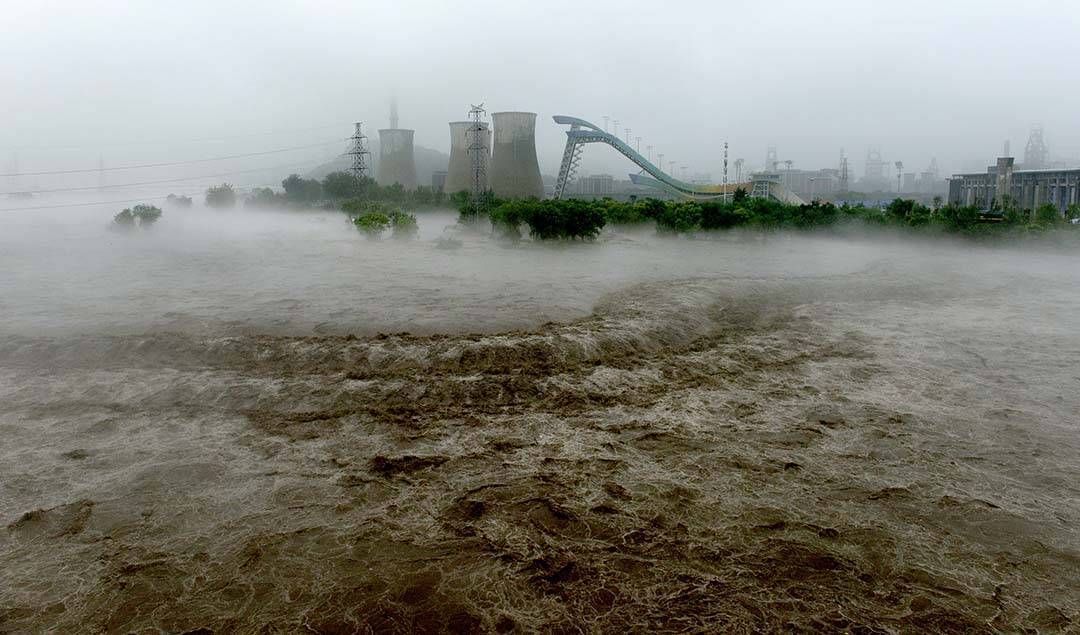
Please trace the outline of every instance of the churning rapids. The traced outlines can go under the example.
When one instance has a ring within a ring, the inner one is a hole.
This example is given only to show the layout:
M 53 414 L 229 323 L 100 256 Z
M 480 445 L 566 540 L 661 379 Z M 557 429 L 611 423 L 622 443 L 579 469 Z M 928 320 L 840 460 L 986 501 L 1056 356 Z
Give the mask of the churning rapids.
M 658 238 L 650 232 L 607 231 L 596 244 L 506 246 L 482 234 L 440 241 L 453 215 L 421 214 L 421 238 L 409 244 L 365 241 L 335 213 L 206 212 L 169 210 L 153 231 L 118 234 L 104 227 L 114 211 L 3 213 L 0 221 L 0 632 L 601 632 L 791 630 L 878 632 L 1076 631 L 1080 619 L 1080 257 L 888 238 L 722 237 L 698 240 Z

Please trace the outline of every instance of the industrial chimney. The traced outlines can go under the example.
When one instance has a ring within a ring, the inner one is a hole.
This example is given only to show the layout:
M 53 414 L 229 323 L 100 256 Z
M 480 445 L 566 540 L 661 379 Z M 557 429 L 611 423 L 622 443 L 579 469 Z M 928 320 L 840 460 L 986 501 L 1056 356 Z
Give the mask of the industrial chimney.
M 449 122 L 451 141 L 450 157 L 445 188 L 445 192 L 450 193 L 472 190 L 474 176 L 472 163 L 473 157 L 474 134 L 472 130 L 475 123 L 471 121 Z M 488 189 L 488 176 L 490 169 L 491 131 L 486 122 L 480 122 L 480 142 L 485 149 L 482 153 L 483 169 L 481 190 Z
M 380 144 L 379 160 L 376 172 L 376 180 L 380 185 L 387 186 L 399 183 L 407 190 L 415 190 L 417 186 L 417 181 L 413 147 L 414 130 L 398 128 L 398 106 L 396 97 L 392 97 L 390 104 L 390 128 L 379 130 Z
M 490 183 L 495 195 L 502 198 L 543 197 L 543 184 L 538 164 L 535 143 L 535 128 L 536 114 L 529 112 L 499 112 L 492 114 L 494 133 L 492 164 Z
M 379 162 L 377 168 L 377 181 L 380 185 L 387 186 L 399 183 L 407 190 L 416 190 L 417 182 L 413 148 L 413 141 L 414 131 L 407 129 L 380 129 L 379 133 L 380 143 Z

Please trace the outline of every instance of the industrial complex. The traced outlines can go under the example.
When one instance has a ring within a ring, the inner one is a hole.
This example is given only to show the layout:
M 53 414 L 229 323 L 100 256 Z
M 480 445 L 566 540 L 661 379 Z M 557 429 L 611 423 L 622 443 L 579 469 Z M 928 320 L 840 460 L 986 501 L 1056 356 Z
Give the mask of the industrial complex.
M 483 106 L 474 106 L 469 120 L 449 122 L 450 151 L 447 169 L 433 172 L 431 188 L 449 192 L 490 190 L 500 198 L 584 196 L 588 197 L 654 195 L 701 200 L 731 197 L 739 188 L 754 196 L 795 203 L 818 199 L 842 200 L 852 192 L 929 198 L 947 195 L 949 203 L 978 206 L 986 210 L 1008 203 L 1022 209 L 1033 209 L 1050 202 L 1064 214 L 1070 206 L 1080 205 L 1080 168 L 1051 165 L 1040 126 L 1032 129 L 1022 165 L 1006 155 L 982 172 L 955 174 L 950 180 L 940 177 L 936 159 L 922 172 L 906 172 L 902 161 L 885 162 L 876 146 L 868 149 L 864 175 L 853 183 L 847 158 L 841 153 L 838 167 L 813 170 L 795 169 L 790 160 L 779 161 L 775 145 L 768 148 L 763 169 L 743 172 L 744 159 L 734 160 L 734 179 L 728 180 L 727 144 L 723 145 L 723 182 L 711 185 L 709 175 L 699 175 L 686 181 L 675 176 L 687 168 L 670 161 L 665 171 L 662 154 L 658 153 L 659 163 L 652 161 L 653 147 L 648 145 L 648 158 L 640 153 L 641 137 L 633 144 L 627 128 L 624 140 L 617 133 L 576 117 L 559 115 L 552 118 L 556 124 L 568 126 L 566 144 L 557 177 L 542 177 L 536 152 L 536 112 L 506 111 L 491 113 L 491 123 L 482 120 Z M 390 127 L 378 131 L 380 144 L 375 178 L 382 185 L 399 184 L 410 191 L 418 186 L 413 144 L 414 131 L 398 127 L 397 103 L 391 102 Z M 577 174 L 585 146 L 598 143 L 610 146 L 640 169 L 626 180 L 618 180 L 609 174 Z M 359 175 L 367 172 L 365 139 L 358 125 L 353 147 L 354 169 Z
M 995 165 L 989 166 L 982 172 L 956 174 L 950 179 L 948 199 L 951 203 L 979 207 L 985 210 L 1013 206 L 1021 210 L 1033 210 L 1046 204 L 1052 204 L 1064 216 L 1071 206 L 1080 205 L 1080 168 L 1060 164 L 1052 165 L 1041 126 L 1033 126 L 1025 150 L 1023 163 L 1017 165 L 1014 157 L 1010 156 L 1009 143 L 1005 143 L 1003 156 L 998 158 Z

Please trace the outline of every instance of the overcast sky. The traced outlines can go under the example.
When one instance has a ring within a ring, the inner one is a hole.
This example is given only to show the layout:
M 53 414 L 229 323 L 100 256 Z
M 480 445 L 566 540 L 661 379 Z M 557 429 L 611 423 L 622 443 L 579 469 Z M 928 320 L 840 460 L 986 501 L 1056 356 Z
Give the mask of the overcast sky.
M 542 172 L 556 173 L 564 136 L 550 116 L 569 113 L 597 123 L 607 114 L 669 158 L 720 178 L 722 141 L 731 142 L 731 157 L 762 165 L 768 144 L 798 168 L 835 167 L 843 147 L 860 177 L 868 145 L 879 145 L 884 158 L 921 171 L 935 155 L 945 172 L 992 162 L 1007 138 L 1020 158 L 1031 123 L 1043 124 L 1052 158 L 1080 157 L 1080 109 L 1076 68 L 1080 55 L 1080 3 L 1074 0 L 798 1 L 613 2 L 411 1 L 272 2 L 127 2 L 6 2 L 0 30 L 0 167 L 17 151 L 21 167 L 68 166 L 101 154 L 112 164 L 133 160 L 187 158 L 225 150 L 251 151 L 347 136 L 350 122 L 364 119 L 372 129 L 387 126 L 389 96 L 398 95 L 401 126 L 416 129 L 416 144 L 448 150 L 447 121 L 463 119 L 470 103 L 484 102 L 489 110 L 527 110 L 539 113 L 537 139 Z M 624 174 L 632 167 L 608 148 L 589 148 L 586 169 Z M 304 132 L 232 139 L 207 148 L 189 140 L 300 129 Z

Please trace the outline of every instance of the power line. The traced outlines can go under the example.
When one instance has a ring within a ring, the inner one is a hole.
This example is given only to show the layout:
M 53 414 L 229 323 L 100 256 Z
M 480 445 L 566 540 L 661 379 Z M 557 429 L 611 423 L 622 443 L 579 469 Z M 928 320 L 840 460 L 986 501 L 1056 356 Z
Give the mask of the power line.
M 333 128 L 340 128 L 350 124 L 342 123 L 305 128 L 219 136 L 180 140 L 132 141 L 112 143 L 36 146 L 32 145 L 0 146 L 7 150 L 45 150 L 68 149 L 119 147 L 150 145 L 162 145 L 196 143 L 211 141 L 217 141 L 303 132 L 308 132 Z
M 341 143 L 342 139 L 329 141 L 308 145 L 266 151 L 193 160 L 122 166 L 115 167 L 49 171 L 8 173 L 0 174 L 0 177 L 9 177 L 55 175 L 98 172 L 103 171 L 115 171 L 156 167 L 165 167 L 203 163 L 224 160 L 259 156 L 312 148 Z
M 307 162 L 273 166 L 205 175 L 120 184 L 110 185 L 47 189 L 27 191 L 0 192 L 0 195 L 21 194 L 33 194 L 67 192 L 118 188 L 170 183 L 227 176 L 298 167 L 319 163 L 321 161 L 307 161 Z
M 168 195 L 163 196 L 143 197 L 129 199 L 106 201 L 75 203 L 41 206 L 35 206 L 12 208 L 0 208 L 0 212 L 7 211 L 20 211 L 44 209 L 52 209 L 76 207 L 103 205 L 134 202 L 138 201 L 159 200 L 167 199 Z M 184 194 L 184 196 L 197 195 L 199 192 L 193 192 L 189 194 Z

